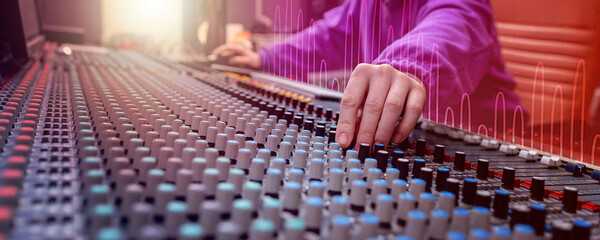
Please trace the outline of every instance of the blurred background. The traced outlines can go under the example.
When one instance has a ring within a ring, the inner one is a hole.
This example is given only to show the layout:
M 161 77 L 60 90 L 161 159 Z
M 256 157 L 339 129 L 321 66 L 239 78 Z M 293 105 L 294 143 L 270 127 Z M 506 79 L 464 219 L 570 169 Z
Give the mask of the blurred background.
M 600 0 L 567 1 L 561 0 L 491 0 L 506 67 L 517 83 L 516 91 L 520 97 L 522 108 L 530 113 L 531 119 L 520 129 L 499 129 L 495 126 L 484 126 L 485 132 L 500 132 L 498 138 L 568 157 L 598 164 L 600 156 L 600 66 Z M 342 0 L 87 0 L 38 1 L 43 29 L 48 40 L 106 46 L 117 49 L 129 49 L 181 61 L 202 61 L 214 47 L 227 42 L 238 42 L 256 50 L 275 41 L 283 40 L 288 36 L 309 26 L 311 22 L 322 18 L 324 12 L 341 4 Z M 322 82 L 319 72 L 309 76 L 313 84 L 317 78 L 327 87 L 331 88 L 332 79 L 344 77 L 343 72 L 331 70 Z M 499 115 L 497 125 L 510 121 L 521 121 L 514 116 L 503 116 Z M 498 114 L 499 109 L 490 109 L 490 113 L 475 114 Z M 481 127 L 473 126 L 473 131 L 482 131 Z
M 218 45 L 235 40 L 258 47 L 272 42 L 274 38 L 269 34 L 291 34 L 308 26 L 311 19 L 316 20 L 321 19 L 324 12 L 341 4 L 343 0 L 184 0 L 54 0 L 40 2 L 44 28 L 49 31 L 66 30 L 83 34 L 80 38 L 73 36 L 57 40 L 107 46 L 117 48 L 133 49 L 147 53 L 176 57 L 201 57 Z M 298 25 L 297 13 L 301 10 L 304 17 Z M 282 22 L 278 27 L 274 19 Z

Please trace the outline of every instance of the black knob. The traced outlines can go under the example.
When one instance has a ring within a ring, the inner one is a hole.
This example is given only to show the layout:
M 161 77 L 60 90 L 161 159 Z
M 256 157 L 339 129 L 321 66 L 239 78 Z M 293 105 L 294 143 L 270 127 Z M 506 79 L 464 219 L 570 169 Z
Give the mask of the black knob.
M 372 154 L 374 155 L 370 157 L 376 157 L 374 156 L 378 151 L 383 150 L 385 149 L 385 145 L 383 144 L 376 143 L 375 145 L 374 143 L 374 148 Z
M 288 125 L 291 124 L 292 120 L 294 116 L 292 112 L 286 111 L 284 114 L 284 118 L 287 122 Z
M 462 198 L 462 202 L 468 205 L 473 205 L 474 203 L 476 193 L 477 189 L 477 180 L 472 178 L 465 178 L 463 181 Z
M 393 160 L 394 159 L 403 158 L 405 157 L 405 153 L 403 151 L 399 150 L 394 150 L 392 153 Z
M 444 189 L 447 178 L 448 179 L 450 171 L 446 168 L 441 167 L 437 169 L 436 180 L 436 190 L 439 191 L 443 191 L 446 189 Z
M 307 112 L 310 114 L 314 112 L 314 105 L 313 103 L 309 103 L 307 108 Z
M 574 187 L 569 186 L 565 186 L 563 190 L 563 197 L 562 201 L 563 205 L 563 210 L 567 212 L 574 213 L 576 212 L 578 203 L 578 189 Z
M 509 189 L 514 189 L 515 175 L 515 169 L 510 167 L 504 167 L 502 175 L 502 188 Z
M 420 168 L 419 178 L 423 179 L 426 183 L 426 186 L 425 191 L 427 192 L 431 192 L 431 188 L 433 179 L 433 171 L 431 168 L 425 167 L 421 167 L 423 168 Z
M 307 130 L 308 130 L 312 132 L 314 129 L 314 122 L 309 120 L 305 120 L 304 123 L 304 129 Z
M 282 108 L 278 108 L 276 109 L 275 110 L 275 115 L 276 115 L 278 119 L 283 119 L 284 111 L 284 109 Z
M 316 131 L 316 136 L 325 137 L 325 127 L 323 126 L 317 126 Z
M 413 163 L 412 174 L 413 178 L 416 178 L 421 175 L 419 174 L 422 167 L 425 167 L 425 161 L 426 160 L 417 158 L 418 159 L 415 159 Z
M 477 162 L 477 166 L 476 177 L 477 179 L 486 180 L 487 180 L 489 167 L 489 161 L 484 159 L 479 159 Z
M 407 180 L 409 172 L 409 162 L 407 159 L 399 158 L 401 159 L 396 159 L 397 165 L 395 168 L 397 168 L 399 171 L 399 178 L 405 180 Z
M 445 146 L 443 145 L 435 145 L 434 152 L 434 157 L 433 161 L 437 163 L 442 163 L 444 162 L 445 154 Z
M 388 152 L 384 150 L 378 150 L 376 154 L 377 168 L 378 168 L 383 172 L 385 173 L 388 165 Z
M 365 143 L 361 143 L 359 146 L 358 153 L 358 157 L 362 164 L 363 162 L 364 164 L 365 159 L 369 157 L 370 153 L 370 145 Z
M 457 151 L 455 154 L 454 167 L 452 168 L 456 171 L 464 171 L 466 158 L 466 154 L 463 152 Z
M 530 211 L 531 211 L 529 207 L 525 205 L 521 204 L 516 204 L 511 207 L 511 213 L 512 211 L 510 222 L 511 229 L 514 225 L 519 224 L 527 224 Z
M 335 130 L 331 130 L 329 133 L 328 139 L 328 143 L 336 142 L 335 141 L 336 136 L 336 132 Z
M 547 210 L 545 205 L 537 203 L 533 203 L 532 205 L 531 203 L 531 211 L 529 215 L 529 224 L 534 228 L 536 235 L 541 235 L 544 233 L 545 227 L 546 218 Z
M 325 117 L 326 121 L 331 121 L 333 114 L 333 113 L 332 109 L 328 108 L 327 108 L 325 113 Z
M 295 116 L 293 120 L 293 124 L 297 125 L 300 129 L 301 127 L 302 129 L 303 117 L 299 116 Z
M 301 100 L 303 101 L 299 101 L 299 108 L 302 112 L 306 107 L 306 105 L 307 105 L 305 100 Z
M 319 105 L 318 105 L 315 113 L 317 118 L 318 116 L 319 118 L 322 117 L 323 111 L 323 106 Z
M 501 189 L 499 189 L 495 191 L 495 192 L 493 204 L 493 216 L 500 219 L 506 219 L 508 216 L 508 210 L 510 199 L 509 192 L 505 190 Z
M 572 234 L 572 230 L 573 226 L 572 224 L 565 221 L 557 220 L 552 222 L 552 240 L 562 240 L 570 238 Z
M 478 190 L 476 193 L 474 205 L 484 207 L 489 209 L 490 208 L 491 200 L 491 193 L 488 191 L 482 190 Z
M 533 177 L 531 183 L 530 191 L 532 199 L 538 201 L 542 201 L 544 197 L 545 187 L 545 179 L 541 177 Z
M 271 115 L 276 115 L 276 110 L 274 105 L 269 104 L 265 107 L 267 108 L 267 112 Z
M 452 193 L 456 196 L 456 203 L 458 203 L 460 185 L 460 181 L 457 179 L 453 178 L 449 178 L 446 181 L 445 187 L 444 190 Z
M 415 155 L 418 156 L 422 157 L 425 156 L 426 152 L 426 140 L 422 139 L 418 139 L 416 144 Z
M 577 239 L 586 240 L 590 239 L 591 227 L 592 227 L 591 223 L 588 222 L 582 219 L 575 219 L 573 222 L 573 235 L 572 239 Z
M 335 113 L 337 114 L 336 115 L 335 119 L 336 125 L 339 121 L 339 113 L 340 115 L 339 111 Z

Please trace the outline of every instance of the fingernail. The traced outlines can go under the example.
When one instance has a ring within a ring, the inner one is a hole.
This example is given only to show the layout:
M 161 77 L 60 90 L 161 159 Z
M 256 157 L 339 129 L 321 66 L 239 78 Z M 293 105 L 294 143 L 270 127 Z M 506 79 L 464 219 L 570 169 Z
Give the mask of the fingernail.
M 346 145 L 348 140 L 346 133 L 340 133 L 342 134 L 338 135 L 338 139 L 337 142 L 341 145 Z

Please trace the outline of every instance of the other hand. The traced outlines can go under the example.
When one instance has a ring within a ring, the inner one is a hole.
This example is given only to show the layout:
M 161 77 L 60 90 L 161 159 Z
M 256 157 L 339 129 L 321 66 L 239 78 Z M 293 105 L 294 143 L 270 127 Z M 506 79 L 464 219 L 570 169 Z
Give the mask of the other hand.
M 255 69 L 259 69 L 261 66 L 261 61 L 259 55 L 255 52 L 245 47 L 240 44 L 225 44 L 216 48 L 212 51 L 211 55 L 218 55 L 229 54 L 236 55 L 229 59 L 229 64 L 237 66 L 250 68 Z

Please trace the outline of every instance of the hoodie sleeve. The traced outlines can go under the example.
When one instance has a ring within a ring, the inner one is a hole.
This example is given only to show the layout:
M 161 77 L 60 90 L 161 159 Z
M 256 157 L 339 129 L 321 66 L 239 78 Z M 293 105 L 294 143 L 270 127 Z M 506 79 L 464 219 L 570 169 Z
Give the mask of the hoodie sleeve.
M 355 16 L 349 13 L 359 6 L 359 1 L 346 0 L 342 5 L 331 10 L 325 13 L 323 19 L 317 21 L 311 26 L 296 34 L 278 43 L 264 48 L 259 51 L 259 55 L 261 59 L 262 70 L 266 72 L 282 76 L 296 76 L 295 79 L 302 79 L 304 73 L 328 69 L 342 68 L 346 65 L 350 67 L 351 62 L 345 60 L 346 48 L 352 41 L 352 37 L 357 38 L 356 34 L 352 34 L 354 30 L 349 29 L 352 25 L 346 23 Z M 275 41 L 279 40 L 279 36 L 275 35 Z
M 416 10 L 415 23 L 412 30 L 386 48 L 382 52 L 372 63 L 377 64 L 389 64 L 401 71 L 412 74 L 422 81 L 430 93 L 437 93 L 436 98 L 443 99 L 461 99 L 452 96 L 460 96 L 464 93 L 470 94 L 474 92 L 482 78 L 489 69 L 492 55 L 495 50 L 495 33 L 489 1 L 481 0 L 427 0 Z M 457 104 L 447 102 L 443 105 Z

